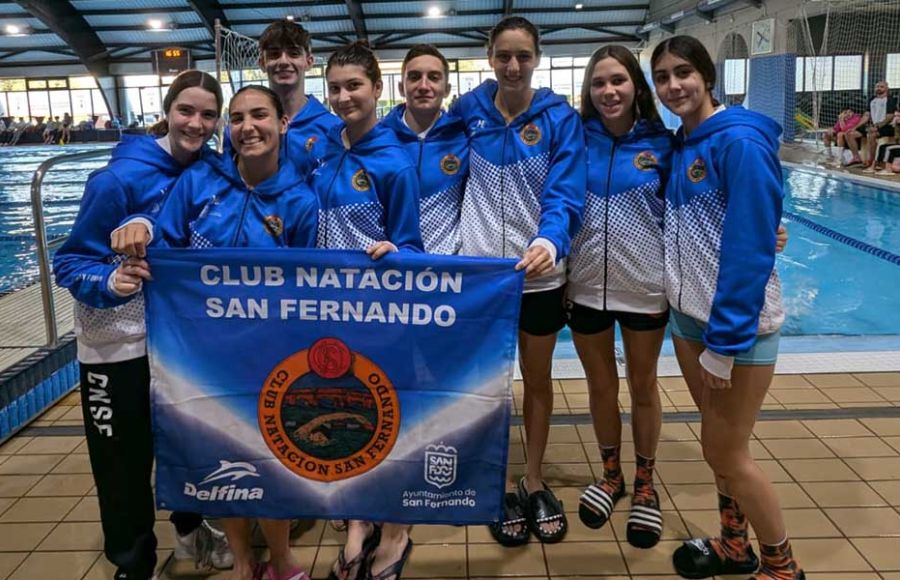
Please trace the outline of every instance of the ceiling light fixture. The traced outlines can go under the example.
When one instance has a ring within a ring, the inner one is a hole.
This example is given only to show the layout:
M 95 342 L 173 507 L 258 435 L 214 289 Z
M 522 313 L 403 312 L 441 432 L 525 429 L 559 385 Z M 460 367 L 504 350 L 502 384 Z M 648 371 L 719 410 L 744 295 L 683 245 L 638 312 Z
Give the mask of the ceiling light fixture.
M 583 9 L 584 5 L 581 3 L 576 3 L 574 7 L 576 9 L 574 10 L 579 10 Z
M 29 35 L 34 30 L 28 25 L 6 24 L 3 29 L 3 33 L 7 36 L 17 37 L 21 37 Z
M 155 32 L 163 32 L 175 30 L 175 25 L 174 21 L 168 19 L 154 18 L 147 19 L 147 30 Z
M 438 18 L 442 16 L 441 11 L 439 7 L 435 6 L 432 6 L 428 8 L 427 15 L 428 18 Z

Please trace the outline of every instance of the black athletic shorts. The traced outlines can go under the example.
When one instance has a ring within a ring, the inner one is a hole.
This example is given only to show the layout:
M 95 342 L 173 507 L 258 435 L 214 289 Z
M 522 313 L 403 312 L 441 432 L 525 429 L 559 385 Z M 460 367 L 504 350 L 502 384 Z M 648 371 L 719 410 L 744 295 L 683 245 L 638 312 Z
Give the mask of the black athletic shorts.
M 636 313 L 632 312 L 599 310 L 569 301 L 567 307 L 568 325 L 572 331 L 582 334 L 588 335 L 601 333 L 612 327 L 617 320 L 623 328 L 634 331 L 642 331 L 657 330 L 665 327 L 669 319 L 668 310 L 659 314 Z
M 877 133 L 879 138 L 884 137 L 895 137 L 895 130 L 892 124 L 889 123 L 877 129 Z
M 523 294 L 519 323 L 519 330 L 532 335 L 543 336 L 554 334 L 560 331 L 566 325 L 566 315 L 564 303 L 565 293 L 565 285 L 551 290 L 527 293 Z

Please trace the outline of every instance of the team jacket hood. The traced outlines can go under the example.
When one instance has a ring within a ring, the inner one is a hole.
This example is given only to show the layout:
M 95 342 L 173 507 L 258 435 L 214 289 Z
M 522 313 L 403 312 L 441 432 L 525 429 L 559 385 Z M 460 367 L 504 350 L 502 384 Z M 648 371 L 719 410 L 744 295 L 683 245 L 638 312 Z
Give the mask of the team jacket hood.
M 295 164 L 300 175 L 307 176 L 316 167 L 316 159 L 312 152 L 315 143 L 324 138 L 329 129 L 341 123 L 339 118 L 330 112 L 312 95 L 307 95 L 308 100 L 305 106 L 290 120 L 282 152 L 283 158 L 289 160 Z
M 707 348 L 722 355 L 734 356 L 752 347 L 758 334 L 769 334 L 779 329 L 784 320 L 779 279 L 775 269 L 775 234 L 781 217 L 783 197 L 783 178 L 778 153 L 778 140 L 781 130 L 777 123 L 762 115 L 733 106 L 703 121 L 687 138 L 680 130 L 670 181 L 666 191 L 665 231 L 667 295 L 673 307 L 708 324 L 703 338 Z
M 337 249 L 365 249 L 374 242 L 388 240 L 402 250 L 423 251 L 419 225 L 419 185 L 414 166 L 393 131 L 379 123 L 349 149 L 345 148 L 341 136 L 343 124 L 332 127 L 327 134 L 325 143 L 313 149 L 319 161 L 317 167 L 310 176 L 309 182 L 318 197 L 320 208 L 318 247 Z
M 158 217 L 155 232 L 155 242 L 162 246 L 202 248 L 216 247 L 314 247 L 318 207 L 315 197 L 293 164 L 281 163 L 277 173 L 250 189 L 242 180 L 236 164 L 231 158 L 210 151 L 199 161 L 185 172 L 176 184 L 165 207 Z
M 423 140 L 404 123 L 405 103 L 394 108 L 383 120 L 384 125 L 392 130 L 411 159 L 415 163 L 420 187 L 420 225 L 425 252 L 443 254 L 457 254 L 460 248 L 459 223 L 463 192 L 469 164 L 468 141 L 462 120 L 456 116 L 446 112 L 442 113 Z
M 124 256 L 117 255 L 110 249 L 110 233 L 129 217 L 137 213 L 155 217 L 163 206 L 175 181 L 185 169 L 149 135 L 123 135 L 122 141 L 113 149 L 109 163 L 89 176 L 79 211 L 69 237 L 54 256 L 54 274 L 58 285 L 69 289 L 75 300 L 75 330 L 77 338 L 79 360 L 88 363 L 118 362 L 138 358 L 146 353 L 142 293 L 121 297 L 111 292 L 108 283 L 110 276 Z
M 610 133 L 600 119 L 590 118 L 584 124 L 588 161 L 587 193 L 584 219 L 581 229 L 574 240 L 568 268 L 568 294 L 571 301 L 594 309 L 649 313 L 663 313 L 667 307 L 664 283 L 664 253 L 662 224 L 664 207 L 664 186 L 670 172 L 674 137 L 661 123 L 639 120 L 627 134 L 617 137 Z
M 583 131 L 580 119 L 564 98 L 547 89 L 536 90 L 528 109 L 507 124 L 493 102 L 498 88 L 496 81 L 486 81 L 474 90 L 462 96 L 452 111 L 462 118 L 470 138 L 470 171 L 466 186 L 461 217 L 462 254 L 466 255 L 520 258 L 536 238 L 543 238 L 554 245 L 558 262 L 556 269 L 541 278 L 526 281 L 526 291 L 548 290 L 561 286 L 565 281 L 565 258 L 569 252 L 571 240 L 581 223 L 586 185 L 586 162 Z

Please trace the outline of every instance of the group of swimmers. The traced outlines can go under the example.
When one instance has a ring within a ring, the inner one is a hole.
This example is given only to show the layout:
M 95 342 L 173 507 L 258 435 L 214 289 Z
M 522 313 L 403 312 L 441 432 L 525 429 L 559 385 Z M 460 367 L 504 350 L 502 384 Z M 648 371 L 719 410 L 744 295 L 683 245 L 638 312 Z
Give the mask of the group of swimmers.
M 516 258 L 526 277 L 518 334 L 527 454 L 526 473 L 503 498 L 503 517 L 489 527 L 494 538 L 506 547 L 524 544 L 532 535 L 545 544 L 562 541 L 569 526 L 562 503 L 543 481 L 542 466 L 553 408 L 552 355 L 558 332 L 568 323 L 587 377 L 593 423 L 603 461 L 603 478 L 586 489 L 579 500 L 579 518 L 592 529 L 604 526 L 626 491 L 620 456 L 621 426 L 613 335 L 616 321 L 622 330 L 632 400 L 636 469 L 626 537 L 632 545 L 647 549 L 659 542 L 664 522 L 653 480 L 662 416 L 655 374 L 665 326 L 670 321 L 678 361 L 702 416 L 701 446 L 718 484 L 722 531 L 718 537 L 687 541 L 673 554 L 674 569 L 686 579 L 741 573 L 760 580 L 797 580 L 805 577 L 792 555 L 775 489 L 749 453 L 750 434 L 773 375 L 783 314 L 774 263 L 783 192 L 778 150 L 779 126 L 768 118 L 739 108 L 724 109 L 712 95 L 717 70 L 701 42 L 682 35 L 665 40 L 652 52 L 651 67 L 657 96 L 683 123 L 676 136 L 662 126 L 651 90 L 633 53 L 621 46 L 606 46 L 595 52 L 585 70 L 580 112 L 550 90 L 530 88 L 541 55 L 538 29 L 523 17 L 506 17 L 489 34 L 488 58 L 496 77 L 464 95 L 446 112 L 440 107 L 450 91 L 448 61 L 431 45 L 416 45 L 404 58 L 400 90 L 406 101 L 379 122 L 375 109 L 383 87 L 377 58 L 359 42 L 334 51 L 326 66 L 327 98 L 335 117 L 304 91 L 304 74 L 313 64 L 309 34 L 294 22 L 275 22 L 260 37 L 260 62 L 270 86 L 245 86 L 231 98 L 224 156 L 206 147 L 223 106 L 220 85 L 206 73 L 190 70 L 176 77 L 164 101 L 165 118 L 155 136 L 125 137 L 107 167 L 91 175 L 72 234 L 53 260 L 57 281 L 74 294 L 84 414 L 108 557 L 118 568 L 116 578 L 151 579 L 156 562 L 150 475 L 153 460 L 141 286 L 151 276 L 145 250 L 150 243 L 176 247 L 311 247 L 365 250 L 374 260 L 395 251 Z M 205 552 L 216 567 L 233 566 L 234 579 L 301 580 L 308 576 L 289 548 L 287 520 L 259 520 L 270 554 L 268 562 L 255 563 L 250 542 L 250 519 L 221 520 L 231 551 L 199 514 L 174 514 L 178 556 Z M 351 520 L 330 579 L 399 579 L 413 547 L 408 525 Z M 760 544 L 759 558 L 749 544 L 748 523 L 753 525 Z

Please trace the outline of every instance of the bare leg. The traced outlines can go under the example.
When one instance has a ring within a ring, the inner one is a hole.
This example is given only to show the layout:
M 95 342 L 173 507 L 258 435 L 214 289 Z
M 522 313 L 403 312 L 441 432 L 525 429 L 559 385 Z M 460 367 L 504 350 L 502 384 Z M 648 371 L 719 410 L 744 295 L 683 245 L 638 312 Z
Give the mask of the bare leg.
M 626 359 L 626 371 L 632 399 L 632 429 L 636 453 L 647 458 L 655 458 L 661 428 L 662 412 L 657 381 L 657 365 L 665 330 L 635 331 L 622 327 L 622 333 Z
M 854 131 L 852 132 L 848 132 L 845 137 L 852 154 L 854 160 L 860 160 L 859 153 L 860 142 L 862 137 L 858 132 Z
M 300 564 L 291 551 L 289 545 L 290 520 L 267 519 L 261 518 L 258 521 L 270 552 L 269 564 L 279 576 L 286 574 L 290 571 L 300 568 Z
M 409 534 L 412 527 L 405 524 L 385 523 L 382 528 L 382 535 L 378 547 L 375 549 L 371 566 L 372 575 L 376 576 L 401 559 L 409 541 Z
M 344 547 L 342 548 L 344 556 L 346 562 L 350 562 L 362 553 L 364 541 L 374 532 L 372 522 L 356 520 L 349 520 L 347 527 L 347 538 Z M 337 560 L 332 569 L 338 576 L 340 580 L 351 580 L 357 577 L 358 567 L 354 566 L 344 578 L 339 573 L 339 568 Z
M 751 456 L 749 442 L 756 417 L 770 385 L 775 365 L 757 366 L 736 365 L 732 373 L 732 388 L 719 390 L 706 389 L 703 401 L 701 440 L 705 458 L 716 475 L 726 481 L 729 494 L 736 499 L 756 532 L 761 543 L 774 545 L 783 541 L 786 535 L 779 501 L 773 485 Z
M 552 366 L 552 356 L 556 341 L 556 333 L 544 336 L 539 336 L 520 331 L 519 336 L 520 365 L 524 386 L 523 409 L 527 454 L 525 484 L 526 491 L 530 493 L 543 489 L 542 476 L 542 462 L 549 436 L 550 420 L 553 411 Z M 556 532 L 561 524 L 557 522 L 551 522 L 542 526 L 547 533 Z
M 230 576 L 231 580 L 252 580 L 255 565 L 250 540 L 250 536 L 252 525 L 252 520 L 248 518 L 225 518 L 220 521 L 227 538 L 234 557 L 234 566 Z
M 589 335 L 572 332 L 573 341 L 587 379 L 590 409 L 595 436 L 600 447 L 618 447 L 621 441 L 621 419 L 618 402 L 619 383 L 614 350 L 614 326 L 602 332 Z

